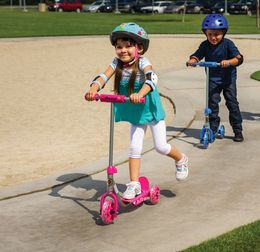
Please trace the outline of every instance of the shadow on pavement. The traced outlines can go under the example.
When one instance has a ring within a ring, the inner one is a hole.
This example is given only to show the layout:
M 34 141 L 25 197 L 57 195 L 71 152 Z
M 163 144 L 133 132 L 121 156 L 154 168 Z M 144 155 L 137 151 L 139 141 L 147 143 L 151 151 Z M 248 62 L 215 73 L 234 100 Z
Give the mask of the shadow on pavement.
M 59 176 L 56 180 L 62 182 L 64 182 L 60 185 L 59 185 L 52 187 L 51 192 L 49 195 L 55 197 L 59 197 L 63 199 L 66 199 L 71 200 L 79 206 L 86 210 L 88 213 L 92 215 L 92 219 L 97 222 L 99 218 L 99 211 L 92 210 L 82 203 L 87 202 L 97 202 L 102 194 L 106 189 L 106 181 L 94 180 L 92 180 L 92 177 L 85 174 L 79 173 L 73 173 L 71 174 L 67 174 Z M 90 198 L 86 198 L 84 194 L 81 190 L 80 192 L 80 197 L 75 194 L 79 194 L 78 192 L 74 193 L 75 195 L 71 196 L 66 195 L 65 188 L 69 186 L 78 189 L 83 189 L 87 191 L 89 191 L 94 189 L 95 193 Z
M 186 135 L 184 136 L 179 136 L 175 138 L 179 140 L 180 141 L 182 141 L 186 143 L 190 144 L 195 147 L 200 148 L 202 148 L 201 144 L 199 143 L 200 139 L 200 129 L 194 129 L 190 128 L 183 130 L 183 128 L 174 127 L 170 126 L 167 126 L 166 131 L 167 129 L 167 136 L 171 136 L 172 135 L 171 132 L 181 132 Z M 193 138 L 196 140 L 194 141 L 189 141 L 184 138 Z
M 244 120 L 260 121 L 260 113 L 243 112 L 242 112 L 241 111 L 242 117 Z
M 190 128 L 186 129 L 183 131 L 183 128 L 179 128 L 170 126 L 167 126 L 167 136 L 171 136 L 171 132 L 176 131 L 176 132 L 180 132 L 180 131 L 184 134 L 185 134 L 184 136 L 180 136 L 176 137 L 176 140 L 182 141 L 186 143 L 190 144 L 194 147 L 198 148 L 199 149 L 205 149 L 205 147 L 200 142 L 200 130 L 202 129 L 194 129 Z M 224 138 L 227 139 L 233 139 L 233 136 L 231 136 L 225 135 Z M 196 140 L 194 141 L 186 140 L 186 138 L 193 138 Z
M 59 197 L 63 199 L 71 200 L 72 201 L 79 206 L 84 209 L 90 214 L 97 225 L 104 225 L 100 219 L 99 206 L 96 210 L 92 210 L 83 203 L 90 202 L 94 202 L 98 203 L 101 196 L 106 191 L 107 187 L 107 182 L 99 180 L 93 180 L 91 176 L 81 173 L 73 173 L 71 174 L 67 174 L 59 176 L 56 180 L 64 183 L 59 185 L 53 186 L 49 195 L 53 197 Z M 133 211 L 139 208 L 132 205 L 127 206 L 129 207 L 119 207 L 119 214 L 122 214 Z M 82 192 L 82 190 L 71 193 L 71 189 L 69 194 L 65 191 L 68 186 L 78 189 L 82 189 L 86 190 L 86 192 L 90 191 L 95 190 L 95 193 L 92 192 L 91 196 L 87 193 Z M 161 190 L 161 195 L 168 198 L 172 198 L 176 196 L 174 193 L 167 189 Z M 118 189 L 121 193 L 125 190 L 126 186 L 123 184 L 117 184 Z M 149 205 L 149 200 L 145 204 Z M 75 194 L 72 197 L 71 194 Z

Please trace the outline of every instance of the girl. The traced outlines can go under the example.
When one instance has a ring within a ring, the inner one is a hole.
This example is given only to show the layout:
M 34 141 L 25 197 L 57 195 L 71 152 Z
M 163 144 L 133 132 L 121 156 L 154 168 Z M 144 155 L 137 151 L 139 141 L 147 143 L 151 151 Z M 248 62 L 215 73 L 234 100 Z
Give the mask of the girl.
M 130 183 L 127 184 L 127 188 L 123 195 L 124 199 L 131 199 L 141 193 L 141 188 L 138 180 L 140 172 L 141 155 L 143 144 L 143 139 L 148 125 L 151 130 L 156 150 L 162 154 L 167 155 L 175 160 L 176 166 L 176 180 L 184 180 L 188 175 L 188 158 L 178 150 L 167 143 L 166 136 L 165 113 L 163 109 L 159 94 L 156 87 L 157 81 L 157 76 L 153 71 L 151 63 L 147 59 L 141 56 L 147 51 L 149 44 L 149 39 L 144 29 L 135 23 L 123 23 L 112 31 L 110 38 L 111 44 L 115 47 L 116 57 L 106 70 L 105 72 L 96 77 L 93 81 L 89 90 L 86 95 L 86 100 L 90 101 L 94 100 L 95 95 L 99 90 L 103 88 L 107 81 L 115 74 L 114 89 L 114 93 L 129 96 L 131 103 L 115 103 L 115 121 L 126 121 L 131 124 L 130 133 L 131 141 L 129 155 L 129 161 Z M 142 97 L 146 98 L 145 104 L 139 103 Z

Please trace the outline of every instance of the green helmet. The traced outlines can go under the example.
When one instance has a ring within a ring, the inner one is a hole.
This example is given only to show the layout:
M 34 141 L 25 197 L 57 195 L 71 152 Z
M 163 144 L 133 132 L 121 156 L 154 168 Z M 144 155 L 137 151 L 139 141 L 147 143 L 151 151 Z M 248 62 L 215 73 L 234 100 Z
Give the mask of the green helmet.
M 123 23 L 115 28 L 110 35 L 110 40 L 112 45 L 115 45 L 117 39 L 122 38 L 124 37 L 133 39 L 137 44 L 142 44 L 144 49 L 144 53 L 148 50 L 149 44 L 149 39 L 147 34 L 145 30 L 140 26 L 135 23 L 131 23 L 133 22 L 129 23 Z

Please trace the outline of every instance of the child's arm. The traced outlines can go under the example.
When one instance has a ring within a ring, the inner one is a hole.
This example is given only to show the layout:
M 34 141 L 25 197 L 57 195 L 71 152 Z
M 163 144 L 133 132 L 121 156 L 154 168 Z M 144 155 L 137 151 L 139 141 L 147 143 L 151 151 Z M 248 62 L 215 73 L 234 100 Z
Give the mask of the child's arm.
M 243 56 L 239 54 L 240 55 L 238 55 L 235 57 L 228 60 L 223 60 L 220 62 L 220 66 L 224 68 L 231 66 L 240 66 L 238 65 L 242 64 L 243 60 Z
M 115 71 L 110 65 L 105 71 L 106 72 L 102 73 L 96 77 L 95 77 L 90 86 L 90 88 L 86 94 L 85 97 L 85 99 L 89 101 L 93 101 L 95 96 L 98 92 L 99 91 L 104 87 L 107 82 L 113 75 Z
M 207 40 L 204 41 L 200 44 L 198 49 L 191 55 L 190 56 L 188 61 L 186 62 L 186 66 L 194 66 L 194 63 L 196 63 L 203 59 L 205 56 L 207 45 Z
M 154 73 L 151 65 L 149 65 L 144 68 L 144 72 L 146 76 L 146 80 L 142 87 L 139 91 L 138 93 L 134 93 L 130 95 L 130 101 L 134 103 L 139 103 L 141 98 L 145 97 L 148 93 L 154 89 L 157 82 L 157 77 L 155 73 Z M 153 75 L 153 77 L 156 77 L 156 78 L 153 78 L 150 76 Z
M 236 46 L 233 41 L 226 39 L 227 47 L 228 58 L 230 58 L 231 59 L 221 61 L 220 64 L 221 67 L 225 68 L 230 66 L 234 66 L 235 67 L 241 65 L 243 62 L 243 55 L 241 54 Z
M 193 64 L 199 62 L 199 59 L 195 56 L 194 55 L 190 57 L 190 58 L 186 63 L 187 66 L 196 66 Z

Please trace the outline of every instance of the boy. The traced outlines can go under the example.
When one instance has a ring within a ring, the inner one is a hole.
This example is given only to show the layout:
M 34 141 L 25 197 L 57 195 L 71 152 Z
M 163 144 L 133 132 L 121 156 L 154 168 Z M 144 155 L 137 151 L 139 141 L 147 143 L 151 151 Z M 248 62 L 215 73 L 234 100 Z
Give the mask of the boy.
M 226 105 L 229 111 L 229 121 L 232 127 L 234 134 L 233 140 L 237 142 L 242 142 L 244 139 L 242 132 L 242 118 L 237 99 L 237 93 L 236 84 L 237 72 L 236 67 L 243 63 L 243 57 L 235 45 L 231 40 L 224 38 L 225 35 L 228 29 L 228 23 L 225 17 L 219 14 L 209 14 L 204 19 L 202 25 L 202 30 L 208 39 L 202 42 L 196 52 L 191 55 L 187 65 L 191 66 L 195 63 L 205 58 L 205 61 L 212 61 L 221 63 L 219 68 L 211 68 L 209 74 L 209 107 L 212 111 L 209 118 L 210 120 L 210 126 L 215 136 L 218 137 L 218 128 L 220 123 L 219 110 L 219 103 L 221 99 L 220 95 L 222 91 L 226 101 Z

